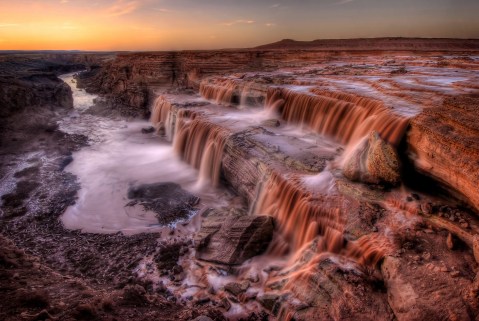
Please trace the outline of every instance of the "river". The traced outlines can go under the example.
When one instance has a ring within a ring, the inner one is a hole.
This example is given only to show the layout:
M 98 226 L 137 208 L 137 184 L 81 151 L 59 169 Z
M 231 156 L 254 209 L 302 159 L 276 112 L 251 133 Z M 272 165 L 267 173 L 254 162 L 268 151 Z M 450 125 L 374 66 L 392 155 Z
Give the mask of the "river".
M 226 191 L 208 186 L 197 187 L 198 171 L 180 160 L 169 143 L 154 134 L 142 134 L 141 129 L 151 125 L 146 121 L 137 120 L 131 121 L 111 119 L 89 113 L 88 108 L 94 104 L 95 95 L 89 94 L 85 90 L 77 88 L 73 72 L 59 77 L 71 87 L 74 100 L 74 110 L 60 122 L 60 129 L 71 134 L 82 134 L 88 137 L 89 145 L 73 154 L 73 162 L 68 165 L 65 170 L 77 176 L 81 186 L 76 203 L 68 208 L 62 217 L 63 225 L 69 229 L 80 229 L 85 232 L 108 233 L 122 232 L 126 234 L 145 232 L 163 232 L 165 227 L 159 225 L 154 212 L 147 211 L 141 206 L 125 206 L 131 201 L 127 197 L 128 188 L 135 185 L 163 182 L 174 182 L 201 199 L 198 209 L 214 206 L 226 206 L 233 196 Z M 197 226 L 177 225 L 166 228 L 188 229 L 196 229 Z M 197 212 L 191 212 L 192 217 Z

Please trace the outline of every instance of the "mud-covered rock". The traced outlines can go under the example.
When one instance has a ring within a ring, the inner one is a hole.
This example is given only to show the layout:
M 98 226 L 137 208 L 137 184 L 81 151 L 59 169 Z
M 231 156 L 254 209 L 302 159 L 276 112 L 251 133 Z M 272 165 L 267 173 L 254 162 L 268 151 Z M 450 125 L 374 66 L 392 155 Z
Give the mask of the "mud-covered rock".
M 439 271 L 431 274 L 430 270 L 424 266 L 415 267 L 415 270 L 403 260 L 393 257 L 386 257 L 381 268 L 387 290 L 389 304 L 398 321 L 407 320 L 472 320 L 467 312 L 469 308 L 466 302 L 461 295 L 460 288 L 453 285 L 459 281 L 448 276 L 445 272 Z
M 375 184 L 385 183 L 393 185 L 397 185 L 400 180 L 400 162 L 399 157 L 394 147 L 382 139 L 377 132 L 373 131 L 369 136 L 356 146 L 356 147 L 350 154 L 345 156 L 343 168 L 343 174 L 351 180 Z
M 298 263 L 308 266 L 307 273 L 298 273 L 289 278 L 283 289 L 287 289 L 292 293 L 291 297 L 283 299 L 283 295 L 274 305 L 274 310 L 286 311 L 297 320 L 393 320 L 393 314 L 382 289 L 365 277 L 354 263 L 344 260 L 337 256 L 324 255 L 312 265 L 309 257 L 315 257 L 313 253 L 308 254 L 305 252 L 304 256 Z
M 142 205 L 146 210 L 150 210 L 156 213 L 160 224 L 169 224 L 178 220 L 187 218 L 195 205 L 199 203 L 199 198 L 184 190 L 178 184 L 170 182 L 164 183 L 144 184 L 137 186 L 133 186 L 128 189 L 128 198 L 134 200 L 127 205 L 132 206 L 138 204 Z
M 248 287 L 249 289 L 250 284 L 248 281 L 244 281 L 240 283 L 236 282 L 231 282 L 225 285 L 225 290 L 234 295 L 237 296 L 242 293 L 247 291 Z
M 280 297 L 278 294 L 271 293 L 267 293 L 258 297 L 258 300 L 264 308 L 270 311 L 273 311 L 275 307 L 275 305 L 278 301 Z
M 235 209 L 229 210 L 216 209 L 208 212 L 202 223 L 201 229 L 196 236 L 195 240 L 197 251 L 197 258 L 207 261 L 223 264 L 234 265 L 243 263 L 244 261 L 265 251 L 272 238 L 273 232 L 273 219 L 269 216 L 256 216 L 248 215 L 243 211 Z
M 162 270 L 164 269 L 168 270 L 172 270 L 173 273 L 178 272 L 182 271 L 176 271 L 175 267 L 181 268 L 181 266 L 178 266 L 177 263 L 180 256 L 181 249 L 184 243 L 173 243 L 169 244 L 161 244 L 159 247 L 159 251 L 154 257 L 154 261 L 158 264 L 158 269 Z

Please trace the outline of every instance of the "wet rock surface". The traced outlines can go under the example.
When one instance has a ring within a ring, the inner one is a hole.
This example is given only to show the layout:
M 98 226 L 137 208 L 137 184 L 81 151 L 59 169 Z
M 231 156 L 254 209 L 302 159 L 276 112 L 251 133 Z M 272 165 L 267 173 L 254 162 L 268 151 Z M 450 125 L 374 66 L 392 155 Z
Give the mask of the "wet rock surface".
M 195 238 L 198 259 L 222 264 L 235 265 L 243 263 L 246 260 L 262 253 L 266 250 L 272 238 L 274 226 L 272 217 L 266 216 L 253 216 L 236 209 L 225 209 L 221 210 L 215 209 L 206 212 L 200 229 Z
M 231 132 L 221 152 L 221 181 L 239 193 L 236 207 L 219 208 L 204 212 L 194 242 L 191 238 L 193 234 L 181 223 L 167 232 L 130 235 L 84 233 L 65 229 L 58 219 L 68 205 L 74 203 L 80 186 L 73 175 L 63 171 L 71 160 L 72 152 L 87 144 L 86 136 L 63 134 L 54 123 L 66 113 L 63 108 L 35 108 L 2 121 L 0 172 L 2 179 L 0 258 L 1 295 L 13 299 L 0 302 L 0 317 L 7 320 L 26 319 L 61 319 L 176 320 L 241 318 L 245 320 L 378 320 L 475 320 L 479 314 L 478 251 L 479 222 L 474 211 L 457 203 L 449 194 L 435 194 L 429 189 L 413 190 L 414 184 L 396 188 L 391 186 L 398 182 L 398 164 L 387 144 L 375 135 L 351 162 L 351 181 L 328 165 L 344 151 L 344 146 L 333 139 L 349 135 L 335 117 L 330 131 L 344 136 L 322 136 L 320 123 L 300 122 L 301 126 L 318 125 L 314 134 L 300 135 L 293 117 L 285 117 L 284 104 L 277 107 L 284 120 L 271 122 L 271 114 L 251 126 L 244 126 L 242 117 L 226 121 L 210 110 L 231 111 L 246 84 L 229 86 L 222 75 L 220 90 L 233 90 L 224 110 L 218 105 L 196 100 L 172 107 L 170 123 L 163 121 L 165 129 L 192 112 L 199 127 L 203 121 Z M 411 115 L 419 103 L 431 107 L 413 118 L 406 145 L 416 169 L 433 179 L 427 183 L 448 186 L 474 205 L 475 129 L 474 96 L 445 97 L 442 90 L 455 95 L 457 87 L 472 90 L 475 86 L 463 71 L 476 68 L 474 61 L 461 56 L 439 58 L 430 56 L 402 58 L 374 57 L 375 62 L 360 54 L 347 54 L 351 65 L 335 64 L 337 53 L 295 52 L 254 53 L 243 51 L 216 55 L 208 52 L 125 54 L 91 74 L 89 89 L 107 94 L 107 102 L 96 111 L 110 113 L 111 103 L 118 102 L 126 112 L 145 109 L 158 85 L 196 88 L 203 76 L 236 69 L 276 68 L 286 60 L 290 71 L 258 75 L 235 74 L 232 80 L 253 82 L 254 97 L 263 102 L 268 86 L 318 86 L 315 91 L 303 88 L 294 93 L 288 103 L 312 100 L 319 106 L 325 102 L 341 107 L 346 112 L 378 104 L 377 100 L 362 96 L 364 87 L 378 89 L 374 94 L 401 111 L 404 96 Z M 197 198 L 169 182 L 132 187 L 130 194 L 135 201 L 165 212 L 165 222 L 182 215 L 178 199 L 191 208 Z M 435 71 L 439 76 L 434 85 L 418 73 L 416 67 Z M 456 68 L 463 77 L 447 87 L 448 68 Z M 299 69 L 312 62 L 327 62 L 316 69 Z M 247 206 L 261 209 L 262 216 L 248 215 Z M 265 257 L 257 257 L 267 248 L 271 248 Z M 383 77 L 372 82 L 367 76 Z M 405 146 L 400 145 L 397 151 L 404 153 Z M 401 138 L 385 131 L 388 137 Z M 179 69 L 172 72 L 171 62 Z M 199 64 L 202 71 L 192 72 Z M 195 95 L 194 91 L 180 95 Z
M 69 112 L 63 109 L 35 108 L 1 120 L 0 176 L 2 177 L 2 188 L 8 189 L 3 195 L 0 210 L 0 276 L 2 285 L 0 292 L 2 297 L 18 297 L 18 300 L 3 300 L 0 304 L 0 319 L 6 320 L 55 318 L 65 320 L 104 319 L 118 318 L 122 320 L 170 320 L 174 315 L 178 319 L 187 320 L 202 315 L 210 315 L 215 321 L 224 319 L 209 306 L 199 307 L 185 310 L 181 304 L 167 301 L 165 293 L 157 293 L 136 276 L 134 269 L 145 255 L 158 256 L 167 267 L 176 265 L 180 253 L 166 255 L 158 234 L 153 233 L 128 236 L 121 234 L 94 234 L 64 229 L 59 218 L 67 207 L 75 202 L 77 192 L 80 187 L 73 175 L 63 171 L 64 165 L 71 157 L 71 153 L 88 144 L 85 136 L 67 134 L 58 130 L 55 122 Z M 146 288 L 144 293 L 138 286 Z
M 348 178 L 354 181 L 360 181 L 366 183 L 377 184 L 384 183 L 392 185 L 397 185 L 400 180 L 400 161 L 397 152 L 393 146 L 382 140 L 377 132 L 371 132 L 368 138 L 359 144 L 350 155 L 347 155 L 343 166 L 343 174 Z
M 128 198 L 134 200 L 126 205 L 131 206 L 138 204 L 142 206 L 145 210 L 149 210 L 156 213 L 160 224 L 166 225 L 188 217 L 192 213 L 194 206 L 198 204 L 199 198 L 181 188 L 181 186 L 175 183 L 169 182 L 163 183 L 147 184 L 130 187 L 128 191 Z

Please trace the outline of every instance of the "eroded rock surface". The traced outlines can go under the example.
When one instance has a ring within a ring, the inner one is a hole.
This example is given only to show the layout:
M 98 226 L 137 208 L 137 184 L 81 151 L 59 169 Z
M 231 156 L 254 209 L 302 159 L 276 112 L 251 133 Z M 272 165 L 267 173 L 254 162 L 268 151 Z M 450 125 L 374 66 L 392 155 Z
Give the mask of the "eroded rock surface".
M 393 146 L 382 140 L 377 132 L 371 132 L 367 139 L 366 138 L 352 151 L 350 155 L 346 155 L 343 167 L 343 174 L 348 178 L 354 181 L 358 181 L 375 184 L 384 183 L 396 185 L 400 182 L 400 161 L 397 153 Z
M 0 77 L 0 104 L 2 107 L 0 110 L 0 116 L 5 117 L 17 112 L 20 112 L 27 107 L 38 106 L 57 106 L 67 108 L 73 108 L 73 102 L 71 90 L 69 86 L 52 74 L 39 74 L 35 75 L 31 75 L 17 79 L 13 78 L 6 78 Z
M 411 121 L 411 128 L 408 134 L 408 143 L 412 159 L 416 168 L 423 174 L 436 180 L 470 204 L 479 210 L 479 195 L 478 191 L 479 181 L 479 122 L 479 98 L 472 96 L 459 96 L 446 99 L 442 105 L 434 108 L 427 108 Z
M 203 220 L 201 228 L 196 236 L 197 258 L 202 260 L 231 265 L 242 264 L 245 260 L 262 253 L 266 250 L 273 234 L 273 219 L 268 216 L 255 216 L 249 215 L 239 210 L 233 209 L 231 210 L 211 210 L 205 213 L 206 217 Z
M 407 266 L 403 261 L 393 257 L 387 257 L 381 267 L 388 294 L 388 301 L 398 321 L 407 320 L 473 320 L 469 312 L 470 308 L 467 302 L 463 297 L 463 293 L 454 285 L 456 282 L 453 278 L 447 277 L 442 277 L 439 275 L 448 272 L 438 268 L 433 274 L 437 274 L 437 278 L 432 277 L 432 282 L 427 282 L 431 273 L 428 269 L 429 266 L 421 265 L 414 270 Z M 424 279 L 424 275 L 429 275 L 425 278 Z
M 243 210 L 218 209 L 207 211 L 195 241 L 197 261 L 189 250 L 192 231 L 185 225 L 167 231 L 172 244 L 160 244 L 165 234 L 142 234 L 135 236 L 90 234 L 65 230 L 57 219 L 67 205 L 71 203 L 79 186 L 62 169 L 70 161 L 66 152 L 43 165 L 44 157 L 28 156 L 29 166 L 18 171 L 19 182 L 6 197 L 2 209 L 10 215 L 2 217 L 2 232 L 22 247 L 41 254 L 49 265 L 63 273 L 83 278 L 105 290 L 115 287 L 122 288 L 111 305 L 128 311 L 128 316 L 161 319 L 164 311 L 171 312 L 171 319 L 194 319 L 209 310 L 211 319 L 222 320 L 222 315 L 244 308 L 250 320 L 268 317 L 263 310 L 280 319 L 327 320 L 395 320 L 476 319 L 479 314 L 477 268 L 479 224 L 471 212 L 444 198 L 408 189 L 372 185 L 379 183 L 398 184 L 399 164 L 393 150 L 374 133 L 351 158 L 346 170 L 355 182 L 346 179 L 327 165 L 345 150 L 354 130 L 375 110 L 398 113 L 402 117 L 373 118 L 384 131 L 377 130 L 387 142 L 399 147 L 409 117 L 414 117 L 407 142 L 417 170 L 455 191 L 471 204 L 477 204 L 475 186 L 477 182 L 476 124 L 475 97 L 461 98 L 458 94 L 476 90 L 476 61 L 464 55 L 437 57 L 437 53 L 400 57 L 393 53 L 343 53 L 322 51 L 268 50 L 238 51 L 124 54 L 91 72 L 84 83 L 87 89 L 104 94 L 109 101 L 145 111 L 159 92 L 191 100 L 167 104 L 158 122 L 168 141 L 172 140 L 176 124 L 183 122 L 227 133 L 219 145 L 215 139 L 202 140 L 188 131 L 189 146 L 179 146 L 177 151 L 194 150 L 195 162 L 183 158 L 201 171 L 203 154 L 220 161 L 217 175 L 240 195 L 236 205 Z M 168 222 L 183 215 L 184 205 L 191 208 L 197 200 L 175 186 L 161 184 L 130 189 L 130 196 L 147 207 L 162 212 Z M 267 98 L 270 87 L 290 94 L 272 104 L 274 110 L 263 117 L 229 113 L 241 102 L 256 106 Z M 42 130 L 41 138 L 16 133 L 14 138 L 39 144 L 61 145 L 53 127 Z M 80 314 L 92 317 L 106 315 L 100 305 L 84 306 L 83 302 L 78 307 Z M 268 262 L 249 259 L 270 247 Z M 34 318 L 61 317 L 59 310 L 47 310 Z M 245 208 L 249 206 L 273 217 L 249 215 Z M 2 168 L 14 166 L 17 159 L 9 155 Z M 270 263 L 269 257 L 287 258 L 288 262 Z M 46 180 L 45 172 L 51 171 L 53 163 L 55 179 Z M 55 192 L 49 191 L 36 181 L 55 187 Z M 457 69 L 457 77 L 450 79 L 451 68 Z M 17 278 L 8 270 L 8 283 Z M 13 151 L 17 142 L 9 141 L 9 150 Z M 27 291 L 14 292 L 16 299 Z M 203 79 L 222 73 L 219 78 Z M 410 45 L 399 40 L 400 47 Z
M 132 206 L 138 203 L 146 209 L 144 210 L 150 210 L 156 213 L 159 221 L 162 224 L 169 224 L 188 217 L 196 204 L 199 202 L 199 198 L 195 196 L 183 189 L 178 184 L 170 182 L 164 183 L 146 184 L 130 187 L 128 191 L 128 198 L 134 200 L 127 205 Z

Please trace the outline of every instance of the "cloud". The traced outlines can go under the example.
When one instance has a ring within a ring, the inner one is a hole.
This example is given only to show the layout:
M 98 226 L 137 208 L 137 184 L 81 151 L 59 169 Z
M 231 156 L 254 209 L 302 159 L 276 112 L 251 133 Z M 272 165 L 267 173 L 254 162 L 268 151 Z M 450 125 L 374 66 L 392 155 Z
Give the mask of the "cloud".
M 278 25 L 275 23 L 265 23 L 265 26 L 268 27 L 274 27 Z
M 253 24 L 256 22 L 253 20 L 234 20 L 236 21 L 222 23 L 222 25 L 228 26 L 232 26 L 238 24 Z
M 61 5 L 62 4 L 65 4 L 69 2 L 69 0 L 60 0 Z
M 334 4 L 338 5 L 342 5 L 353 2 L 354 1 L 356 0 L 340 0 L 342 1 L 338 1 L 338 2 Z
M 158 12 L 165 13 L 169 13 L 173 12 L 172 10 L 164 8 L 155 8 L 154 10 Z
M 0 28 L 7 28 L 12 27 L 19 26 L 19 24 L 7 23 L 0 23 Z
M 136 10 L 139 6 L 139 2 L 137 1 L 131 1 L 117 0 L 114 5 L 113 5 L 107 9 L 107 15 L 111 17 L 115 16 L 119 16 L 128 14 Z
M 276 4 L 274 4 L 269 7 L 271 8 L 278 8 L 282 5 L 278 3 Z

